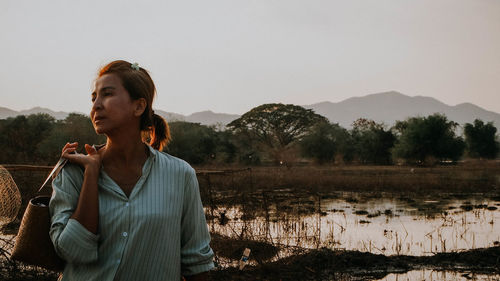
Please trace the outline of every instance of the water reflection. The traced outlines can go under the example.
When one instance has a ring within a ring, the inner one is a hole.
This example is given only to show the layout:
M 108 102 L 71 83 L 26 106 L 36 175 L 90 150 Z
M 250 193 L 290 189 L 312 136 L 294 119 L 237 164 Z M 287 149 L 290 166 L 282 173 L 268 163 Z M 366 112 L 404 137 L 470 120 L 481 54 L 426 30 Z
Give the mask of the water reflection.
M 418 270 L 410 271 L 406 273 L 396 274 L 389 274 L 384 278 L 378 280 L 383 281 L 408 281 L 412 280 L 441 281 L 471 281 L 469 280 L 478 281 L 494 281 L 500 280 L 500 277 L 497 275 L 493 275 L 481 274 L 470 272 L 441 271 L 431 270 Z
M 259 208 L 249 207 L 250 204 L 241 204 L 221 206 L 209 211 L 213 216 L 209 221 L 212 232 L 231 237 L 236 237 L 268 242 L 278 246 L 314 248 L 325 247 L 332 249 L 356 250 L 387 255 L 423 255 L 493 246 L 500 242 L 500 212 L 497 208 L 499 201 L 486 200 L 480 195 L 457 199 L 450 195 L 444 195 L 440 198 L 396 197 L 390 194 L 378 194 L 338 193 L 318 196 L 301 196 L 281 195 L 265 200 L 269 204 L 261 204 Z

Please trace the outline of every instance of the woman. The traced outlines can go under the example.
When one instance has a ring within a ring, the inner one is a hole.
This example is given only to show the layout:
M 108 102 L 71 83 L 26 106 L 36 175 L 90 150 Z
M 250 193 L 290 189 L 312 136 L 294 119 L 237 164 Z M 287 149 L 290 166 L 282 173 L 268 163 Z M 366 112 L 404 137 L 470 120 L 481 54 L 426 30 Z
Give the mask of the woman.
M 113 61 L 99 71 L 92 97 L 91 119 L 96 132 L 107 136 L 107 143 L 101 149 L 85 144 L 86 155 L 75 153 L 79 143 L 68 143 L 63 147 L 62 156 L 70 161 L 53 181 L 53 194 L 50 202 L 51 220 L 50 235 L 57 253 L 67 262 L 61 280 L 180 280 L 182 275 L 188 280 L 206 280 L 208 271 L 213 267 L 213 252 L 209 245 L 210 239 L 200 198 L 195 172 L 187 163 L 160 151 L 170 138 L 168 126 L 164 120 L 153 112 L 152 104 L 155 93 L 154 83 L 146 70 L 126 61 Z

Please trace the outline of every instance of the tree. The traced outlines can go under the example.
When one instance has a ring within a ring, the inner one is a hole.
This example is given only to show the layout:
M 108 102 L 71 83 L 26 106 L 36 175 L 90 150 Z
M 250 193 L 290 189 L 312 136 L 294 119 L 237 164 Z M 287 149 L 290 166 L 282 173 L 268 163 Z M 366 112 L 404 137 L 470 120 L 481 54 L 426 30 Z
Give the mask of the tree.
M 451 160 L 455 161 L 459 159 L 464 152 L 465 144 L 462 138 L 455 136 L 455 130 L 458 124 L 452 121 L 448 121 L 446 116 L 439 114 L 435 114 L 425 117 L 416 117 L 410 118 L 405 121 L 397 121 L 394 129 L 400 134 L 399 139 L 393 150 L 393 157 L 400 158 L 410 161 L 422 163 L 429 162 L 433 162 L 436 160 Z
M 239 118 L 231 122 L 226 126 L 236 134 L 243 134 L 248 137 L 257 140 L 262 149 L 266 149 L 273 159 L 277 162 L 281 161 L 289 149 L 306 135 L 313 126 L 322 122 L 327 122 L 326 118 L 320 115 L 316 114 L 313 110 L 290 104 L 273 103 L 261 105 L 252 109 Z
M 235 155 L 240 163 L 247 165 L 259 165 L 263 156 L 261 149 L 259 149 L 260 144 L 257 140 L 248 136 L 248 134 L 242 133 L 236 133 L 230 130 L 224 131 L 229 134 L 231 142 L 234 144 L 235 150 Z
M 496 135 L 497 129 L 492 122 L 485 123 L 479 119 L 475 119 L 474 124 L 466 123 L 464 126 L 464 130 L 465 140 L 467 147 L 468 153 L 470 157 L 479 158 L 483 158 L 492 159 L 496 157 L 499 151 L 499 144 L 496 140 Z
M 350 136 L 347 130 L 337 124 L 333 124 L 326 122 L 321 122 L 313 127 L 311 131 L 308 135 L 304 136 L 300 143 L 303 155 L 308 157 L 312 157 L 321 164 L 328 162 L 335 162 L 336 156 L 339 155 L 343 158 L 348 154 L 348 144 L 350 141 Z
M 386 165 L 392 162 L 391 150 L 393 147 L 396 140 L 396 137 L 391 130 L 385 130 L 383 124 L 376 123 L 375 121 L 363 118 L 360 118 L 353 122 L 353 128 L 351 131 L 351 135 L 353 140 L 354 152 L 358 160 L 362 163 L 369 163 Z
M 201 164 L 217 157 L 217 145 L 218 141 L 217 137 L 217 133 L 213 128 L 196 123 L 184 122 L 178 121 L 169 123 L 170 131 L 172 136 L 172 140 L 165 149 L 169 153 L 186 161 L 192 164 Z
M 230 163 L 234 162 L 238 152 L 237 146 L 234 142 L 234 138 L 233 134 L 229 131 L 225 130 L 217 130 L 217 141 L 218 139 L 216 156 L 217 160 L 221 161 L 225 163 Z
M 83 144 L 98 144 L 105 143 L 106 139 L 105 135 L 97 135 L 94 129 L 90 118 L 85 115 L 77 113 L 71 113 L 63 120 L 58 121 L 48 133 L 46 138 L 40 142 L 40 146 L 37 150 L 39 154 L 44 156 L 43 161 L 47 164 L 53 164 L 60 156 L 62 147 L 68 142 L 79 142 L 81 149 L 83 149 Z
M 0 138 L 0 148 L 2 151 L 0 158 L 0 163 L 24 164 L 37 162 L 43 158 L 43 156 L 39 154 L 38 149 L 41 143 L 49 134 L 55 123 L 55 118 L 45 113 L 27 115 L 20 115 L 13 118 L 9 118 L 2 123 Z

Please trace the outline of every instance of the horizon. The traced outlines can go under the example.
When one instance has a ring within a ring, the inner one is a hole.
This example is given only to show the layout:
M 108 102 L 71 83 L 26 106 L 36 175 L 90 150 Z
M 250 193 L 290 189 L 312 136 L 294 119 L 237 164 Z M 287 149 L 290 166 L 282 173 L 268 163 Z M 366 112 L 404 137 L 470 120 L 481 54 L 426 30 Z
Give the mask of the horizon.
M 449 104 L 438 99 L 430 96 L 418 95 L 412 96 L 393 90 L 395 91 L 391 91 L 376 93 L 368 94 L 361 96 L 351 96 L 337 102 L 331 101 L 326 100 L 312 103 L 302 104 L 295 104 L 303 107 L 308 106 L 325 103 L 337 104 L 353 98 L 361 98 L 369 96 L 394 92 L 402 95 L 407 97 L 414 98 L 418 97 L 429 98 L 435 99 L 437 101 L 451 107 L 455 107 L 460 105 L 469 104 L 480 108 L 486 111 L 495 113 L 500 114 L 500 111 L 490 110 L 484 107 L 478 105 L 472 102 L 463 102 L 455 104 Z M 33 106 L 28 108 L 16 109 L 1 105 L 0 104 L 0 108 L 4 108 L 18 112 L 29 111 L 37 108 L 46 109 L 56 112 L 77 113 L 84 114 L 88 115 L 88 112 L 84 112 L 75 110 L 71 111 L 61 110 L 56 110 L 52 108 L 38 105 Z M 178 114 L 188 116 L 196 113 L 205 112 L 211 112 L 219 114 L 242 115 L 247 112 L 253 108 L 251 108 L 246 112 L 236 113 L 231 113 L 225 112 L 215 111 L 209 108 L 203 109 L 196 111 L 186 113 L 182 113 L 161 109 L 163 108 L 154 107 L 155 110 L 161 110 L 170 113 Z M 277 101 L 275 102 L 268 102 L 271 103 L 275 103 L 290 104 L 286 103 Z M 259 104 L 254 106 L 256 107 L 262 104 Z
M 312 103 L 300 105 L 298 106 L 307 107 L 327 103 L 332 104 L 336 104 L 341 103 L 354 98 L 365 98 L 371 96 L 394 94 L 400 95 L 409 98 L 430 98 L 434 100 L 438 103 L 441 103 L 449 107 L 454 107 L 462 105 L 469 105 L 477 107 L 484 111 L 489 112 L 496 114 L 500 114 L 499 112 L 491 111 L 484 108 L 475 104 L 466 102 L 454 105 L 447 104 L 435 98 L 431 97 L 423 96 L 419 95 L 415 96 L 409 96 L 397 91 L 390 91 L 386 92 L 369 94 L 364 96 L 355 96 L 347 98 L 339 102 L 324 101 L 322 102 Z M 170 111 L 155 107 L 154 109 L 162 111 L 169 114 L 177 114 L 186 117 L 199 113 L 209 112 L 215 114 L 238 115 L 240 116 L 247 112 L 240 113 L 236 113 L 218 112 L 211 109 L 207 109 L 186 114 L 175 112 Z M 35 106 L 31 108 L 19 110 L 15 110 L 10 108 L 0 106 L 0 108 L 5 108 L 9 110 L 13 110 L 20 113 L 24 111 L 31 111 L 37 109 L 48 110 L 54 113 L 67 113 L 65 114 L 73 113 L 77 113 L 81 114 L 88 115 L 88 113 L 76 111 L 64 111 L 54 110 L 50 108 L 39 106 Z M 482 120 L 485 121 L 492 121 L 490 120 Z M 279 101 L 275 103 L 280 103 Z
M 90 95 L 97 70 L 111 60 L 122 59 L 137 63 L 150 71 L 159 93 L 153 107 L 185 115 L 207 110 L 232 114 L 241 114 L 261 104 L 277 102 L 301 105 L 325 102 L 337 103 L 349 98 L 394 90 L 406 95 L 431 97 L 451 106 L 469 102 L 491 112 L 500 112 L 500 16 L 500 2 L 495 0 L 472 1 L 458 0 L 403 2 L 396 0 L 369 1 L 351 0 L 315 0 L 305 3 L 299 0 L 255 1 L 229 1 L 225 0 L 184 2 L 149 0 L 138 5 L 130 0 L 101 2 L 93 0 L 84 3 L 52 2 L 24 2 L 8 0 L 0 2 L 0 33 L 3 43 L 0 47 L 1 106 L 19 111 L 38 106 L 56 111 L 90 112 Z

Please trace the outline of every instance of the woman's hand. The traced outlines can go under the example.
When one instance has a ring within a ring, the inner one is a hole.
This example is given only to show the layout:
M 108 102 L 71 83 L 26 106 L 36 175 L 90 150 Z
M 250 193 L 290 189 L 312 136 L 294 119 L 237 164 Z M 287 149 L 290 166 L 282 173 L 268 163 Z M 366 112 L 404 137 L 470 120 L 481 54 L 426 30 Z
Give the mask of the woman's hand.
M 68 143 L 63 147 L 61 157 L 68 159 L 71 162 L 77 164 L 81 166 L 86 170 L 90 170 L 97 171 L 100 169 L 102 160 L 101 154 L 92 146 L 85 144 L 85 148 L 87 155 L 76 153 L 76 149 L 78 148 L 78 141 L 73 143 Z
M 93 147 L 85 143 L 85 148 L 87 155 L 75 153 L 79 143 L 75 142 L 73 143 L 67 143 L 62 150 L 62 157 L 73 163 L 80 165 L 85 169 L 82 186 L 78 200 L 78 204 L 71 218 L 76 220 L 92 233 L 97 234 L 98 229 L 99 217 L 98 181 L 100 166 L 101 168 L 102 156 L 102 151 L 98 151 Z

